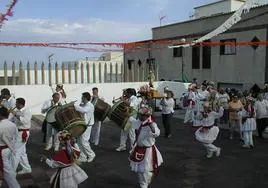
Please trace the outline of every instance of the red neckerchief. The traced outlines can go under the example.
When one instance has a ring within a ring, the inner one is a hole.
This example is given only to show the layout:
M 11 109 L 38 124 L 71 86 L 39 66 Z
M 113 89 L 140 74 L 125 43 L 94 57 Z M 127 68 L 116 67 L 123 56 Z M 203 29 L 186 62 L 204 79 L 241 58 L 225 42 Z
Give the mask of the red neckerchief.
M 246 108 L 247 113 L 248 111 L 249 117 L 253 117 L 255 112 L 255 111 L 252 105 L 248 105 L 247 110 Z
M 142 128 L 148 126 L 153 123 L 153 122 L 151 117 L 148 118 L 148 119 L 141 123 L 141 124 L 138 130 L 135 131 L 136 135 L 135 142 L 134 140 L 133 146 L 136 144 L 137 140 Z

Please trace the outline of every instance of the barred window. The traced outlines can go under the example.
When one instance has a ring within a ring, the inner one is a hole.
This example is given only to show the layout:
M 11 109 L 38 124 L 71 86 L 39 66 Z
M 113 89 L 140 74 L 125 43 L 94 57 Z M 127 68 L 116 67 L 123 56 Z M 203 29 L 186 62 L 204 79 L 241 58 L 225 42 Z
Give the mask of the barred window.
M 220 48 L 220 55 L 236 55 L 236 45 L 226 44 L 225 45 L 221 45 Z M 225 39 L 227 40 L 222 40 L 219 42 L 223 43 L 227 42 L 236 43 L 236 39 Z

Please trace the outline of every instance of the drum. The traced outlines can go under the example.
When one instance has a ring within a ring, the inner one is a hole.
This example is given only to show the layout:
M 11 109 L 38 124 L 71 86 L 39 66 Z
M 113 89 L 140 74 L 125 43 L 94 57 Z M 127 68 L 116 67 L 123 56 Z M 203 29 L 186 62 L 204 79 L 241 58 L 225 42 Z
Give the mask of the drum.
M 71 103 L 63 105 L 58 108 L 55 113 L 55 118 L 57 122 L 60 127 L 60 130 L 66 130 L 71 133 L 73 137 L 77 137 L 83 134 L 84 132 L 87 128 L 87 126 L 83 117 L 81 113 L 75 110 L 74 103 L 75 102 L 71 102 Z
M 111 106 L 107 103 L 100 99 L 96 99 L 91 103 L 93 104 L 95 108 L 94 113 L 94 118 L 95 120 L 104 121 L 108 114 L 111 109 Z
M 123 101 L 119 101 L 115 103 L 112 107 L 108 115 L 109 119 L 113 121 L 122 129 L 124 129 L 126 124 L 127 124 L 128 120 L 127 113 L 127 106 L 125 102 Z
M 108 115 L 109 119 L 113 121 L 122 129 L 126 130 L 130 128 L 131 126 L 128 121 L 128 117 L 129 118 L 127 114 L 127 106 L 125 102 L 123 101 L 117 101 L 112 107 Z M 134 109 L 131 114 L 131 115 L 135 117 L 137 116 L 137 113 Z
M 45 120 L 49 123 L 53 123 L 56 122 L 55 115 L 55 113 L 59 106 L 55 106 L 50 109 L 48 111 L 46 115 L 46 116 Z

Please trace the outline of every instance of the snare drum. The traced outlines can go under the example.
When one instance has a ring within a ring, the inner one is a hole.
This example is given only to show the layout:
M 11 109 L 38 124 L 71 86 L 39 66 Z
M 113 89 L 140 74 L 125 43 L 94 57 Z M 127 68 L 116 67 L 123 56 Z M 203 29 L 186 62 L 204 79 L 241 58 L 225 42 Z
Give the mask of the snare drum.
M 71 103 L 61 106 L 56 110 L 55 115 L 56 120 L 62 130 L 66 130 L 71 133 L 73 137 L 77 137 L 83 134 L 84 132 L 87 128 L 87 126 L 83 117 L 81 113 L 75 110 L 74 103 L 75 102 L 71 102 Z
M 119 101 L 115 103 L 111 109 L 108 115 L 109 119 L 115 122 L 121 129 L 126 130 L 130 128 L 131 126 L 129 122 L 128 123 L 128 118 L 129 118 L 127 113 L 127 109 L 128 107 L 124 101 Z M 134 110 L 132 110 L 131 115 L 132 116 L 136 117 L 137 116 L 137 112 Z
M 108 114 L 111 109 L 111 106 L 107 103 L 100 99 L 96 99 L 91 103 L 93 104 L 95 109 L 94 110 L 94 119 L 101 121 L 104 121 Z

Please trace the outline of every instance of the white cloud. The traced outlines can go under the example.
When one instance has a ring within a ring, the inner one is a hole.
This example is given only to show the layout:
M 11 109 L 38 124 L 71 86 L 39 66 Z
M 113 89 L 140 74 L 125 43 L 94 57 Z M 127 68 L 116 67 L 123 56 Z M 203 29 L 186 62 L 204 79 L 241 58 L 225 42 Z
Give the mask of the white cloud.
M 110 20 L 96 19 L 95 18 L 79 21 L 60 20 L 52 19 L 20 19 L 7 21 L 3 26 L 0 33 L 0 42 L 128 42 L 151 39 L 151 25 L 126 23 L 111 21 Z M 54 59 L 58 61 L 69 60 L 75 60 L 83 58 L 87 56 L 89 57 L 93 55 L 95 57 L 100 54 L 95 54 L 82 51 L 63 49 L 47 48 L 25 47 L 1 47 L 0 65 L 5 59 L 9 62 L 15 61 L 18 62 L 20 61 L 27 62 L 28 60 L 32 62 L 36 60 L 40 62 L 47 59 L 47 56 L 51 53 L 56 53 Z M 85 47 L 94 48 L 94 46 L 80 46 Z
M 100 19 L 92 18 L 87 20 L 79 21 L 75 21 L 48 19 L 23 19 L 11 20 L 5 23 L 2 29 L 0 36 L 0 40 L 8 40 L 17 39 L 18 37 L 28 39 L 32 38 L 32 40 L 36 39 L 45 41 L 54 40 L 60 39 L 61 40 L 65 39 L 69 41 L 90 41 L 101 42 L 114 41 L 118 42 L 121 41 L 125 41 L 142 40 L 151 38 L 151 25 L 140 24 L 124 23 Z

